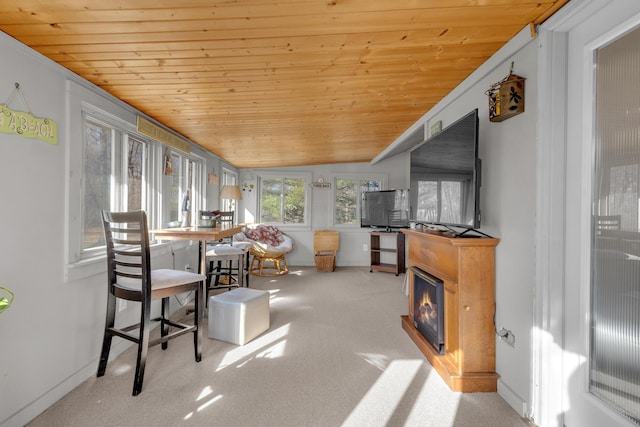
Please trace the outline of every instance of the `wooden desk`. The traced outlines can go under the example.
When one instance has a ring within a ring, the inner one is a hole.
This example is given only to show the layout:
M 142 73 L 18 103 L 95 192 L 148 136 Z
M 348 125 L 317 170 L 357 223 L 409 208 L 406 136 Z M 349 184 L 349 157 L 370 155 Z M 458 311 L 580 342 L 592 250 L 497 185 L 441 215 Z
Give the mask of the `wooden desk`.
M 184 240 L 199 241 L 199 274 L 206 274 L 206 242 L 218 240 L 224 238 L 231 237 L 235 234 L 241 232 L 245 224 L 232 225 L 226 224 L 211 228 L 194 226 L 190 227 L 169 228 L 150 230 L 150 233 L 154 234 L 158 240 Z

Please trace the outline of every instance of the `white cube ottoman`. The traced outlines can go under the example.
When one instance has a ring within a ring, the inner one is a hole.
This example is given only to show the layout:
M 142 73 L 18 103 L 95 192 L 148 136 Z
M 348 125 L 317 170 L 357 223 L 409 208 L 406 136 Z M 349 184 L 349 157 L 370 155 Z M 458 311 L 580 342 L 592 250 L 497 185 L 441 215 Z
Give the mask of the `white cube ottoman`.
M 220 340 L 239 345 L 243 345 L 267 330 L 270 326 L 269 292 L 247 288 L 237 288 L 237 289 L 210 297 L 209 302 L 208 332 L 209 338 Z

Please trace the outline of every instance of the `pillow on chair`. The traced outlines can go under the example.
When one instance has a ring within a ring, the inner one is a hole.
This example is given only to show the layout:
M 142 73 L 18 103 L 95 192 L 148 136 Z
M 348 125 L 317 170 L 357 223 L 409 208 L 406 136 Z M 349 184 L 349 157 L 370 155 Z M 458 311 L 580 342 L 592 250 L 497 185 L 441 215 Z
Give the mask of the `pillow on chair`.
M 247 230 L 246 235 L 251 239 L 259 242 L 266 243 L 271 246 L 276 247 L 285 241 L 281 231 L 277 227 L 271 226 L 264 226 L 260 225 L 254 229 Z

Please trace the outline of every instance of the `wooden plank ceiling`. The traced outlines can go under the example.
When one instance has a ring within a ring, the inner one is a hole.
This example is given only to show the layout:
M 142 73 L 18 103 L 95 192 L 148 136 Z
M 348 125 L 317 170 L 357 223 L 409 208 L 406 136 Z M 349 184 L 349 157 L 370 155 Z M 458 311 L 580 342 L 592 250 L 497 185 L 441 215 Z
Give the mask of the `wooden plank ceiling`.
M 0 5 L 0 29 L 6 33 L 128 103 L 163 124 L 238 167 L 271 167 L 370 161 L 511 38 L 530 23 L 540 24 L 569 0 L 125 0 L 1 0 Z

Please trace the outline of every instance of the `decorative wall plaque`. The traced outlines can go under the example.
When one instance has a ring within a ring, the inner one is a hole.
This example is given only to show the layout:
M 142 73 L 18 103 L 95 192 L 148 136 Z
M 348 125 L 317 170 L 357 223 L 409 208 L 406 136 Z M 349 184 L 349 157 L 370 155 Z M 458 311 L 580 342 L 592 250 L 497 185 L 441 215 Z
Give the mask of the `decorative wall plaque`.
M 489 119 L 493 122 L 500 122 L 521 113 L 525 112 L 525 78 L 516 75 L 512 73 L 514 64 L 512 62 L 509 75 L 504 79 L 494 84 L 485 92 L 489 98 Z
M 15 83 L 15 88 L 9 97 L 6 103 L 0 105 L 0 132 L 16 134 L 26 138 L 32 138 L 39 139 L 50 144 L 57 144 L 57 124 L 53 119 L 35 117 L 31 112 L 25 98 L 21 91 L 19 83 Z M 25 107 L 28 112 L 19 111 L 11 109 L 9 105 L 16 94 L 19 94 Z

